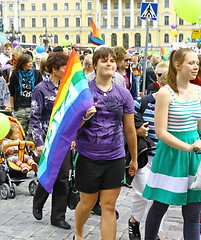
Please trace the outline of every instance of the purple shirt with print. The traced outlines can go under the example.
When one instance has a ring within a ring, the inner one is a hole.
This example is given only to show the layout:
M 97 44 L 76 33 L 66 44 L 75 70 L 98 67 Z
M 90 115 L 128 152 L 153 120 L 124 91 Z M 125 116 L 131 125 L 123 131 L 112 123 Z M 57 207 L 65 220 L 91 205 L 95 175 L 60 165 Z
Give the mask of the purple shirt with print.
M 85 124 L 79 129 L 77 133 L 76 144 L 76 151 L 89 158 L 96 160 L 111 160 L 121 158 L 125 156 L 124 143 L 124 138 L 122 124 L 123 113 L 134 113 L 134 102 L 130 92 L 126 89 L 117 84 L 113 83 L 112 89 L 104 94 L 96 85 L 93 79 L 89 84 L 90 89 L 94 98 L 94 102 L 97 103 L 96 109 L 97 111 L 91 119 L 85 122 Z
M 39 83 L 35 88 L 32 96 L 31 107 L 30 119 L 32 130 L 33 139 L 36 146 L 36 147 L 39 146 L 44 145 L 44 141 L 47 133 L 49 122 L 52 110 L 58 89 L 49 79 L 46 79 Z

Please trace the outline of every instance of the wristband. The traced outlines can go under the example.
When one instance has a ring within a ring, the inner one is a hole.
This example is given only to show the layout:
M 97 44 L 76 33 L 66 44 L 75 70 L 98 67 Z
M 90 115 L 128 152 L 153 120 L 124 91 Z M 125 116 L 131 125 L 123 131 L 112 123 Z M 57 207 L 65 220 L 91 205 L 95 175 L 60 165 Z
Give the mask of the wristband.
M 85 121 L 87 121 L 91 119 L 94 115 L 94 113 L 93 113 L 87 118 L 86 119 L 83 115 L 82 119 Z

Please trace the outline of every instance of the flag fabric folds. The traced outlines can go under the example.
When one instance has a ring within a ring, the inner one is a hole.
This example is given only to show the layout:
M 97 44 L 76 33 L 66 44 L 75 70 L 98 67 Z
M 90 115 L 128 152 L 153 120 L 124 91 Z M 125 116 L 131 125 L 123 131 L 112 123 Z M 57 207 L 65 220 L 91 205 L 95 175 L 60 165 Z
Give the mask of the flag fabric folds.
M 105 44 L 95 24 L 92 18 L 91 25 L 91 31 L 89 36 L 91 43 L 95 44 L 96 45 L 101 45 Z
M 56 179 L 63 161 L 66 155 L 72 141 L 73 141 L 82 119 L 86 112 L 90 107 L 94 105 L 93 98 L 91 93 L 81 65 L 80 60 L 78 56 L 74 50 L 73 50 L 68 60 L 65 71 L 62 78 L 53 108 L 46 138 L 43 151 L 41 155 L 38 172 L 37 176 L 40 183 L 45 188 L 47 192 L 51 193 L 53 188 L 54 183 Z

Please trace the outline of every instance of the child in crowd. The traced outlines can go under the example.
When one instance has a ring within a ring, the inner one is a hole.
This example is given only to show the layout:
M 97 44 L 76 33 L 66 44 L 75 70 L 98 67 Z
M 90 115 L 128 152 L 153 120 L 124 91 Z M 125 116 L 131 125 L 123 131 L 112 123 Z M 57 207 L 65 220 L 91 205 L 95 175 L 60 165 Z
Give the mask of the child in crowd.
M 17 166 L 21 168 L 21 170 L 23 173 L 27 173 L 29 170 L 26 164 L 25 164 L 19 159 L 18 150 L 18 146 L 12 146 L 8 148 L 7 149 L 5 153 L 6 157 L 7 160 L 12 162 L 16 164 Z M 17 142 L 19 142 L 20 141 L 19 136 L 19 128 L 17 124 L 11 124 L 10 130 L 2 144 L 2 146 L 8 143 Z M 24 157 L 24 162 L 31 166 L 34 172 L 36 172 L 38 171 L 38 167 L 31 157 L 25 154 Z

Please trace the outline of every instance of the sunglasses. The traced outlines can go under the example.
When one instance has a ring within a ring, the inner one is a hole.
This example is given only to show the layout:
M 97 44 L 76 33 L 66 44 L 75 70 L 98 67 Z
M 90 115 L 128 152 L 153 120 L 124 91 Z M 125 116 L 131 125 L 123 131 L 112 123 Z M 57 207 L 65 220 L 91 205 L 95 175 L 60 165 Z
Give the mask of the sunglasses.
M 160 77 L 162 76 L 162 73 L 157 73 L 157 76 Z

